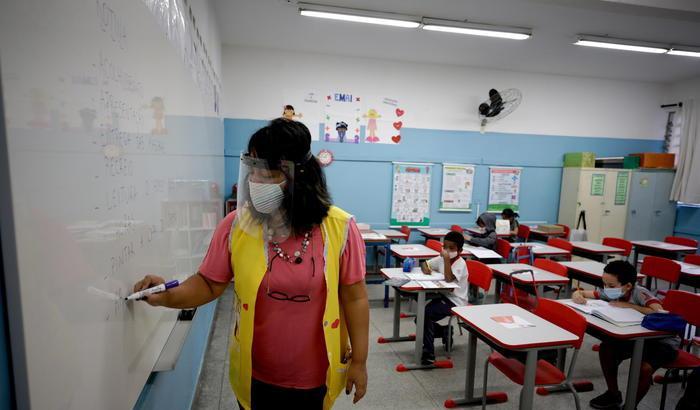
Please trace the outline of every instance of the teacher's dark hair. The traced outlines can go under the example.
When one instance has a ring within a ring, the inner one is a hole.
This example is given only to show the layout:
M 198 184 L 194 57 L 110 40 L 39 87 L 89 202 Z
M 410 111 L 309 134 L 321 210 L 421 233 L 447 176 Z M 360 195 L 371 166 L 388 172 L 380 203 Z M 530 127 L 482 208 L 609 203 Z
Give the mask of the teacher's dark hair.
M 308 129 L 303 123 L 282 118 L 278 118 L 272 121 L 266 126 L 255 132 L 251 137 L 248 144 L 248 152 L 252 153 L 259 158 L 266 159 L 272 168 L 281 161 L 290 161 L 294 163 L 293 186 L 288 185 L 287 189 L 293 189 L 293 195 L 286 195 L 282 205 L 287 213 L 293 230 L 296 235 L 302 235 L 316 225 L 320 225 L 323 220 L 327 215 L 332 202 L 331 197 L 328 191 L 324 172 L 316 158 L 310 154 L 311 144 L 311 135 Z

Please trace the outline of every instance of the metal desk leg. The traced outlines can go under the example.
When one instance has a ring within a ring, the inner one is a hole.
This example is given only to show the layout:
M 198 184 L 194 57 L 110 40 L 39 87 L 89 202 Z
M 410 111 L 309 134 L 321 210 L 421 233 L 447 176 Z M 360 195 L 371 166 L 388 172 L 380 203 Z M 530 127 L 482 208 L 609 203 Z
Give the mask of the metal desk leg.
M 636 406 L 636 399 L 643 351 L 644 343 L 644 339 L 635 339 L 629 372 L 626 395 L 624 406 L 624 410 L 634 410 Z
M 387 338 L 379 336 L 378 343 L 386 343 L 406 341 L 410 341 L 414 340 L 414 335 L 404 336 L 400 336 L 400 319 L 401 301 L 401 297 L 398 288 L 394 288 L 395 294 L 394 306 L 393 325 L 393 332 L 392 337 Z
M 533 407 L 533 401 L 537 359 L 537 350 L 529 350 L 527 353 L 526 365 L 523 386 L 521 390 L 519 408 L 521 410 L 531 410 Z
M 638 264 L 639 252 L 639 251 L 636 246 L 634 248 L 633 265 L 635 268 L 636 269 Z
M 388 243 L 384 244 L 385 252 L 385 267 L 387 268 L 391 267 L 391 258 L 390 245 L 391 244 Z M 387 308 L 389 303 L 389 287 L 385 285 L 384 288 L 384 308 Z
M 500 303 L 500 296 L 502 289 L 502 282 L 497 277 L 496 280 L 494 294 L 494 303 Z
M 601 259 L 603 264 L 607 264 L 609 257 L 609 255 L 605 254 L 604 253 L 601 257 Z

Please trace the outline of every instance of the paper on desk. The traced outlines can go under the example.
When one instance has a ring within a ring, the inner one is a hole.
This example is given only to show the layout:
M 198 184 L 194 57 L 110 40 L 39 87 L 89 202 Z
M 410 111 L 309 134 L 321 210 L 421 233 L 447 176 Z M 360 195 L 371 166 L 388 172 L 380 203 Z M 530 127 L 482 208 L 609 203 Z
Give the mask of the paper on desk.
M 564 301 L 563 303 L 575 309 L 588 314 L 592 313 L 593 309 L 600 308 L 605 308 L 610 304 L 606 301 L 595 299 L 587 299 L 585 304 L 579 304 L 571 300 Z
M 410 281 L 401 286 L 402 288 L 411 289 L 419 289 L 423 287 L 420 281 Z
M 438 272 L 434 272 L 428 275 L 421 273 L 407 273 L 406 276 L 409 279 L 415 281 L 437 281 L 444 280 L 444 275 Z
M 516 315 L 509 315 L 505 316 L 493 316 L 490 318 L 505 327 L 509 329 L 526 328 L 531 327 L 535 327 L 535 325 Z
M 388 239 L 384 235 L 374 232 L 364 232 L 366 233 L 362 233 L 362 239 L 365 240 L 381 240 Z
M 406 274 L 402 272 L 393 272 L 390 270 L 386 270 L 388 271 L 384 271 L 384 275 L 388 278 L 391 279 L 396 278 L 403 279 L 407 279 Z
M 443 280 L 437 281 L 421 281 L 419 282 L 424 289 L 433 289 L 437 288 L 444 289 L 455 289 L 459 288 L 459 284 L 452 282 L 447 282 Z
M 475 257 L 479 259 L 492 258 L 500 258 L 500 255 L 489 249 L 478 247 L 465 246 L 463 249 L 470 253 Z

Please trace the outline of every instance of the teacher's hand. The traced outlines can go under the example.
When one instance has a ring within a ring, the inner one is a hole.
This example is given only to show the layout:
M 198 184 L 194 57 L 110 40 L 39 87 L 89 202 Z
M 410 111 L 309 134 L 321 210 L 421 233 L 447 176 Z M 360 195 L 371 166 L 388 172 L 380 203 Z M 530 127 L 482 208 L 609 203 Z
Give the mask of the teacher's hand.
M 354 385 L 355 388 L 355 392 L 353 400 L 353 405 L 363 398 L 366 392 L 367 384 L 367 374 L 366 363 L 362 363 L 351 361 L 347 373 L 346 394 L 349 395 Z
M 164 278 L 156 275 L 146 275 L 143 279 L 136 283 L 133 288 L 133 292 L 136 292 L 165 283 Z M 164 293 L 159 294 L 153 294 L 146 297 L 143 300 L 152 306 L 161 306 L 165 297 Z

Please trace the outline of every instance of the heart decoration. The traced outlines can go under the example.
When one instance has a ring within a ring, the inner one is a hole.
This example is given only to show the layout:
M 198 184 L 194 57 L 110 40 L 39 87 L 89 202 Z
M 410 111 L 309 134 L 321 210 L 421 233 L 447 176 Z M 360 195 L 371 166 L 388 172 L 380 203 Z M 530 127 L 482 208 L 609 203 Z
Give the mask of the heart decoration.
M 336 328 L 339 326 L 339 319 L 337 319 L 331 324 L 331 328 L 335 329 Z
M 399 130 L 401 129 L 403 124 L 402 121 L 398 121 L 393 123 L 393 127 L 397 130 Z
M 405 111 L 399 108 L 396 108 L 395 112 L 397 116 L 397 117 L 401 117 L 405 112 Z
M 391 139 L 393 142 L 398 144 L 400 142 L 401 138 L 401 136 L 399 135 L 395 135 L 391 137 Z
M 248 304 L 244 304 L 242 305 L 243 309 L 247 311 L 248 309 Z

